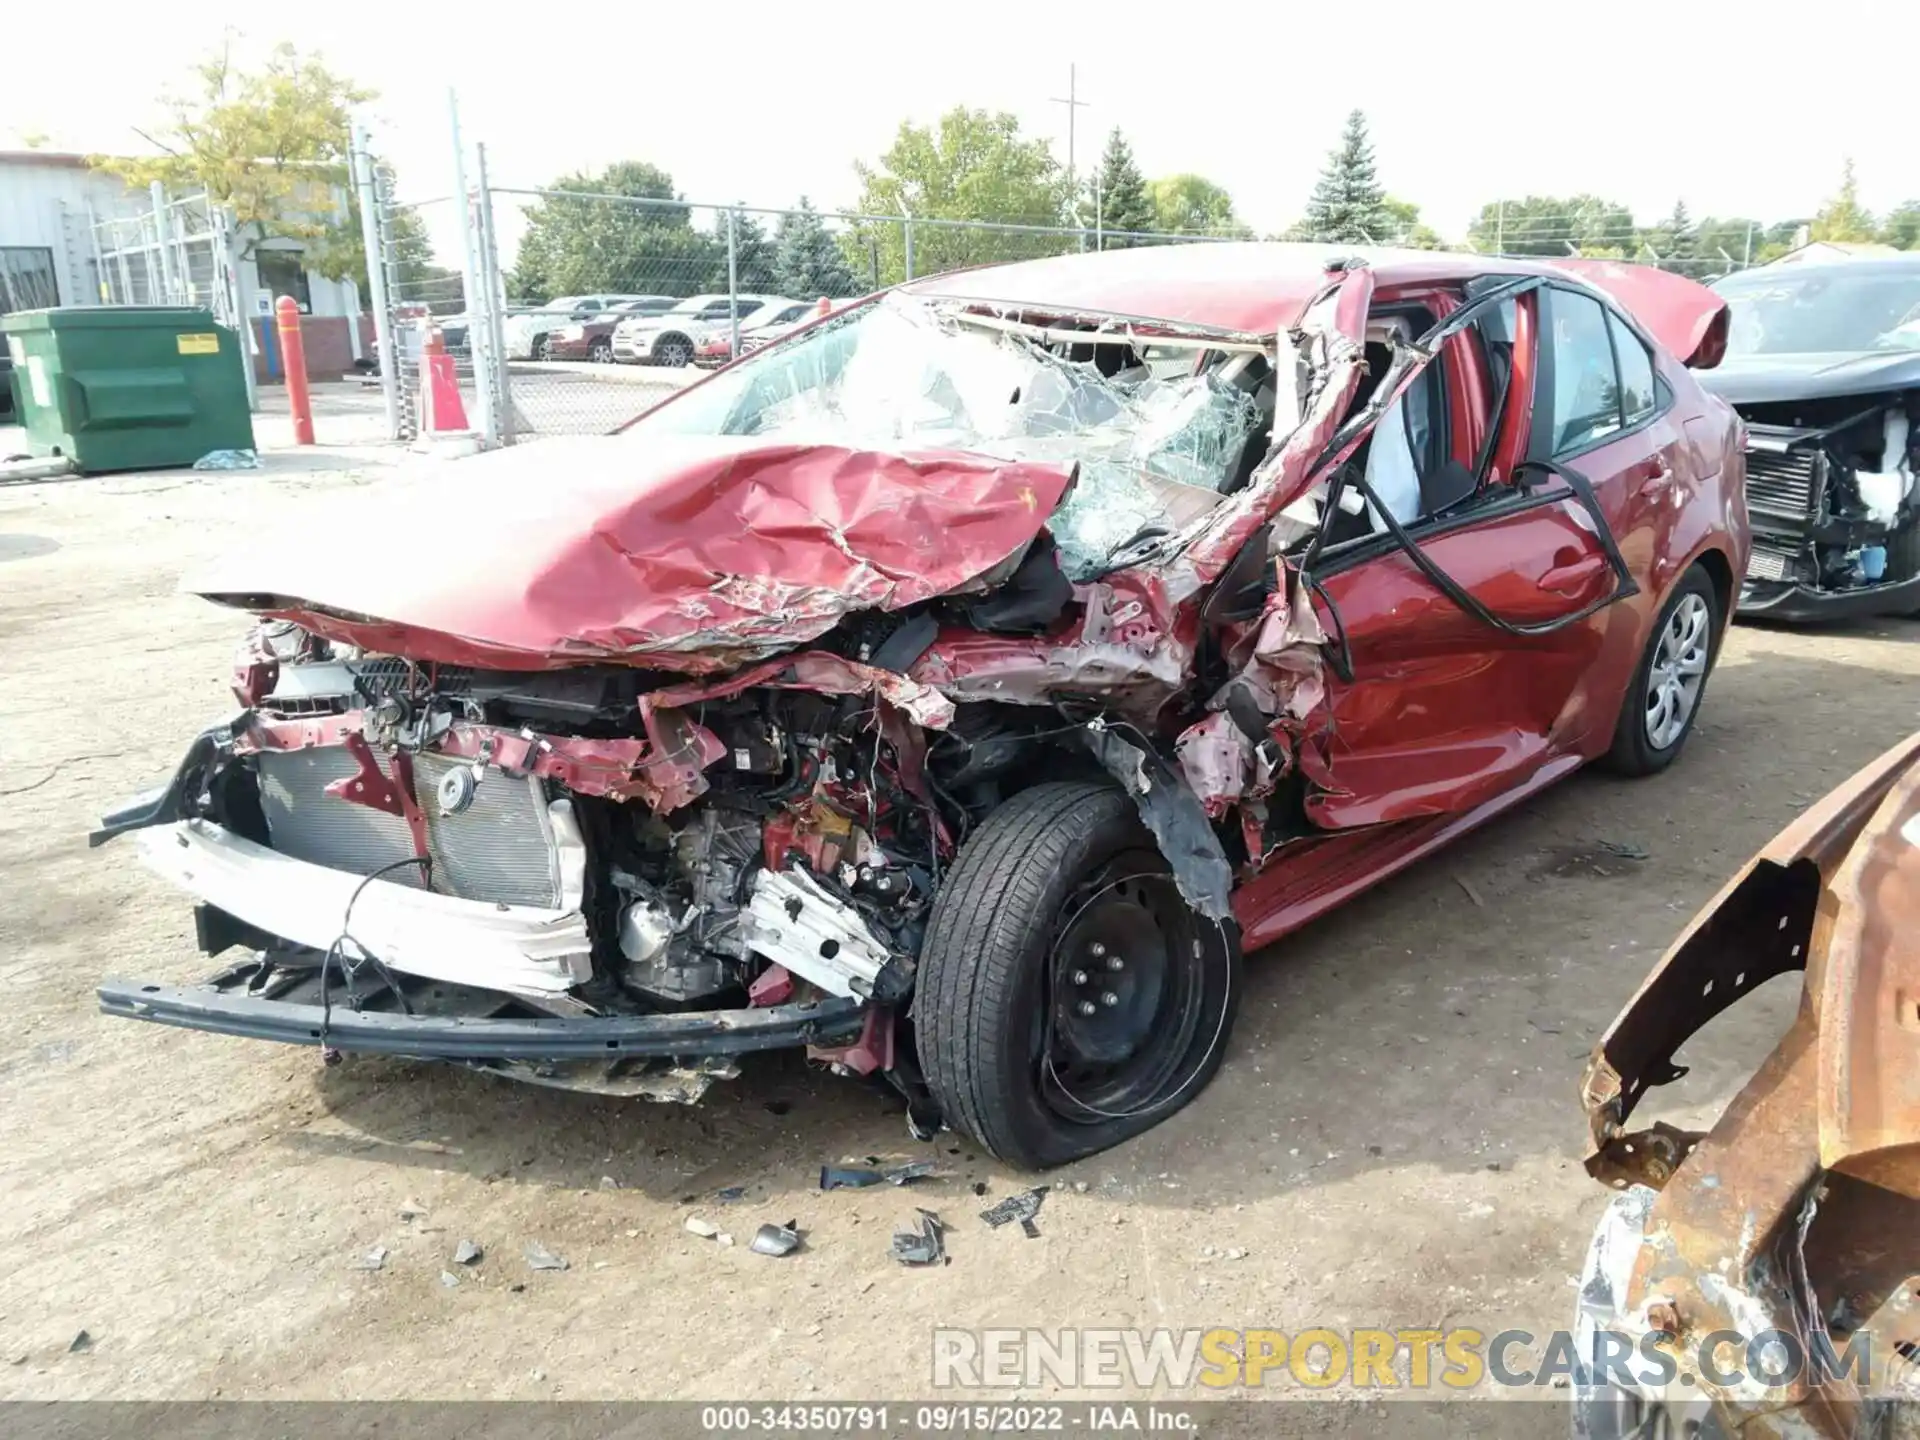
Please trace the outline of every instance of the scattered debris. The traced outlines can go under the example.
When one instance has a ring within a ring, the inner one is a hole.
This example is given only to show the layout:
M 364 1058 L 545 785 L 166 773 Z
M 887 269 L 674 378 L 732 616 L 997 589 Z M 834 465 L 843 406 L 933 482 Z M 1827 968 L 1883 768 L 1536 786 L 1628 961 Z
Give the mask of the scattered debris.
M 537 1240 L 528 1243 L 525 1248 L 524 1255 L 530 1267 L 537 1271 L 563 1271 L 569 1268 L 569 1262 L 553 1252 Z
M 385 1247 L 376 1245 L 365 1252 L 354 1262 L 354 1268 L 367 1271 L 379 1271 L 383 1266 L 388 1253 Z
M 802 1238 L 792 1219 L 784 1225 L 769 1223 L 761 1225 L 750 1243 L 750 1249 L 756 1253 L 776 1257 L 786 1256 L 799 1247 Z
M 1461 889 L 1476 908 L 1485 908 L 1485 901 L 1469 880 L 1462 875 L 1455 874 L 1453 878 Z
M 484 1256 L 484 1249 L 471 1239 L 462 1239 L 457 1246 L 452 1259 L 455 1264 L 470 1266 L 478 1263 Z
M 916 1210 L 920 1218 L 918 1230 L 901 1231 L 894 1234 L 891 1243 L 891 1255 L 900 1264 L 917 1267 L 948 1263 L 943 1238 L 946 1227 L 936 1212 L 920 1208 Z
M 883 1177 L 886 1181 L 896 1186 L 904 1186 L 914 1181 L 932 1176 L 936 1173 L 936 1162 L 923 1160 L 910 1162 L 884 1170 Z
M 198 471 L 237 470 L 262 468 L 262 463 L 256 451 L 249 449 L 219 449 L 207 453 L 194 462 L 191 468 Z
M 720 1232 L 717 1226 L 697 1216 L 688 1216 L 684 1223 L 684 1229 L 702 1238 L 712 1239 L 717 1237 Z
M 1370 1144 L 1365 1147 L 1368 1155 L 1374 1157 L 1380 1157 L 1383 1153 L 1382 1147 L 1376 1144 Z
M 511 1293 L 523 1293 L 527 1287 L 521 1281 L 510 1284 L 509 1289 Z
M 1073 1181 L 1073 1187 L 1076 1193 L 1087 1193 L 1089 1186 L 1088 1182 L 1081 1180 Z
M 9 1357 L 8 1364 L 17 1366 L 25 1364 L 29 1357 L 28 1352 L 18 1352 Z
M 80 1353 L 90 1350 L 93 1345 L 93 1338 L 85 1328 L 79 1330 L 67 1348 L 67 1353 Z
M 716 1198 L 723 1203 L 731 1203 L 742 1199 L 746 1193 L 746 1186 L 730 1186 L 723 1188 L 716 1192 Z
M 1027 1238 L 1037 1238 L 1040 1232 L 1034 1222 L 1050 1186 L 1041 1186 L 1005 1198 L 989 1209 L 981 1213 L 981 1219 L 991 1227 L 997 1229 L 1011 1222 L 1018 1222 Z
M 461 1283 L 459 1277 L 449 1270 L 443 1269 L 440 1273 L 439 1279 L 443 1287 L 450 1288 L 458 1288 Z
M 426 1207 L 416 1200 L 409 1199 L 401 1204 L 398 1210 L 398 1216 L 404 1223 L 427 1216 Z
M 863 1188 L 881 1183 L 885 1178 L 881 1172 L 875 1169 L 866 1169 L 823 1166 L 820 1173 L 820 1190 L 827 1191 L 843 1188 Z
M 1620 858 L 1637 861 L 1649 859 L 1651 855 L 1650 851 L 1636 842 L 1607 840 L 1598 841 L 1600 848 Z
M 1485 1167 L 1488 1171 L 1497 1172 L 1502 1169 L 1502 1163 L 1498 1160 L 1487 1162 Z
M 1225 1250 L 1225 1258 L 1230 1261 L 1236 1261 L 1246 1258 L 1248 1250 L 1238 1247 L 1232 1247 Z
M 973 1183 L 972 1189 L 975 1196 L 983 1196 L 987 1193 L 988 1187 L 987 1182 L 983 1181 L 977 1181 Z
M 613 1177 L 609 1175 L 602 1175 L 599 1182 L 599 1188 L 604 1191 L 611 1191 L 620 1189 L 619 1182 Z
M 722 1232 L 715 1237 L 717 1244 L 723 1247 L 732 1247 L 734 1243 L 734 1238 L 730 1233 Z

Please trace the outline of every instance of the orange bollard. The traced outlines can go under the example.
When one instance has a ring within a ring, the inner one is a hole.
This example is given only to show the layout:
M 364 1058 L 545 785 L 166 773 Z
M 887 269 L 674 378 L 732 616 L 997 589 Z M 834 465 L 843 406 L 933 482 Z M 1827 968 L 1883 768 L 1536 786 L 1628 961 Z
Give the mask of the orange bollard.
M 281 345 L 281 350 L 296 445 L 314 445 L 315 441 L 311 401 L 298 303 L 291 297 L 284 296 L 275 301 L 276 326 Z
M 819 298 L 817 305 L 817 317 L 825 317 L 831 312 L 831 300 L 827 297 L 823 296 Z

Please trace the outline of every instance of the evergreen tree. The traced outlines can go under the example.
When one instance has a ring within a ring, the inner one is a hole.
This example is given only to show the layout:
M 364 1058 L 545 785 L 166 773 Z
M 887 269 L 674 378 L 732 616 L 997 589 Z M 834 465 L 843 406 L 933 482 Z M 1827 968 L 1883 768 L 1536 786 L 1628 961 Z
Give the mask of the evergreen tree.
M 796 208 L 783 214 L 776 231 L 773 287 L 777 293 L 798 300 L 851 297 L 865 288 L 854 277 L 840 248 L 805 195 L 801 196 Z
M 1153 230 L 1156 219 L 1155 207 L 1142 174 L 1120 129 L 1116 126 L 1111 132 L 1102 156 L 1094 195 L 1106 248 L 1119 248 L 1136 242 L 1117 232 L 1139 232 Z
M 1688 261 L 1696 257 L 1698 247 L 1696 231 L 1684 201 L 1676 200 L 1674 208 L 1669 217 L 1657 227 L 1652 239 L 1656 250 L 1663 261 Z
M 1384 243 L 1395 231 L 1394 217 L 1385 204 L 1386 196 L 1376 174 L 1374 157 L 1364 112 L 1356 109 L 1348 116 L 1339 146 L 1332 152 L 1308 203 L 1304 226 L 1315 240 L 1349 243 Z
M 1860 204 L 1853 162 L 1849 157 L 1844 164 L 1842 181 L 1839 191 L 1816 215 L 1810 224 L 1810 239 L 1838 242 L 1866 242 L 1875 239 L 1876 228 L 1873 216 Z
M 734 213 L 734 260 L 730 271 L 727 250 L 728 220 L 726 210 L 715 213 L 713 224 L 715 258 L 707 288 L 718 293 L 728 293 L 730 278 L 735 279 L 740 293 L 776 293 L 777 253 L 775 243 L 769 240 L 757 217 L 741 212 Z

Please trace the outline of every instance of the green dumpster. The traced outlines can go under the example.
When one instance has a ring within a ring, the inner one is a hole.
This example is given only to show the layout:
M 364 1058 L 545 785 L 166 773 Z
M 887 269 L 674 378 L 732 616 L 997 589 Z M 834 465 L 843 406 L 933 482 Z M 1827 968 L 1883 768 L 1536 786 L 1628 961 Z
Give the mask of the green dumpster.
M 255 447 L 238 337 L 203 308 L 137 307 L 64 307 L 6 314 L 0 321 L 14 369 L 20 423 L 34 455 L 67 457 L 81 473 L 186 466 L 212 451 Z

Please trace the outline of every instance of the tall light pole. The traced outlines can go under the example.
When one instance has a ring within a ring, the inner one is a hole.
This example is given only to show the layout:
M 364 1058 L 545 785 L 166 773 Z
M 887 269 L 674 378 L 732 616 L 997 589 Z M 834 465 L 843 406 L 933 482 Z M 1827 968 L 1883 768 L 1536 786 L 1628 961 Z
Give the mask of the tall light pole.
M 1077 80 L 1076 67 L 1070 63 L 1068 93 L 1067 97 L 1050 97 L 1050 103 L 1059 103 L 1067 107 L 1068 130 L 1068 168 L 1070 193 L 1073 198 L 1074 211 L 1077 217 L 1079 197 L 1077 189 L 1076 148 L 1076 121 L 1078 108 L 1088 108 L 1088 102 L 1077 99 Z

